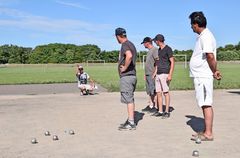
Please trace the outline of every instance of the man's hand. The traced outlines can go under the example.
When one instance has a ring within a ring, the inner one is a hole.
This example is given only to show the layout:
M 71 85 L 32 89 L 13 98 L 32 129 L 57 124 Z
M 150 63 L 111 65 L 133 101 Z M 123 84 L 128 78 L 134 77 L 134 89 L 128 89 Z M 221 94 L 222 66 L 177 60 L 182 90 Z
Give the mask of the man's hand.
M 155 79 L 156 75 L 156 73 L 153 73 L 152 75 L 152 79 Z
M 222 76 L 219 70 L 218 70 L 214 72 L 213 77 L 218 80 L 221 80 Z
M 167 80 L 169 83 L 172 79 L 172 75 L 169 74 L 167 78 Z
M 122 65 L 120 65 L 120 71 L 121 73 L 125 71 L 126 71 L 126 66 Z

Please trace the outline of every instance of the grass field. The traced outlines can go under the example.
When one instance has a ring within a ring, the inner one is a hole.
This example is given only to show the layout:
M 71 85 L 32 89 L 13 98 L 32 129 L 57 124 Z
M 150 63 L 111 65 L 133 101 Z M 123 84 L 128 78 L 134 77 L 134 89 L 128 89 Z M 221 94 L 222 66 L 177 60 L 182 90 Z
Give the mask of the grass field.
M 0 85 L 7 84 L 19 84 L 55 83 L 61 83 L 76 82 L 75 73 L 76 69 L 76 65 L 70 64 L 44 64 L 42 65 L 9 65 L 0 67 Z M 119 91 L 119 77 L 117 71 L 117 64 L 106 64 L 104 65 L 100 65 L 84 66 L 85 70 L 96 82 L 100 84 L 104 87 L 108 89 L 108 91 Z M 240 88 L 240 63 L 219 63 L 218 66 L 222 73 L 223 77 L 219 85 L 216 80 L 213 87 L 220 89 L 231 89 Z M 193 89 L 193 85 L 191 80 L 189 77 L 189 71 L 183 67 L 183 64 L 176 64 L 173 79 L 170 86 L 172 90 L 182 90 Z M 139 63 L 137 67 L 137 78 L 138 76 L 137 90 L 140 91 L 145 90 L 144 71 Z

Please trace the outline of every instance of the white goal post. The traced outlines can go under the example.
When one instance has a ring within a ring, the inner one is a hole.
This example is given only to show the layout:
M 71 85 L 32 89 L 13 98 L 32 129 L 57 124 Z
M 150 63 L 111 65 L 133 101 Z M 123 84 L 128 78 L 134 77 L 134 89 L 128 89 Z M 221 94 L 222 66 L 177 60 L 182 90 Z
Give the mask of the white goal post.
M 142 58 L 142 65 L 143 63 L 142 68 L 145 69 L 146 56 L 148 55 L 143 55 Z
M 87 66 L 94 65 L 102 64 L 105 65 L 105 60 L 87 60 Z
M 185 54 L 181 55 L 174 55 L 174 57 L 184 57 L 184 68 L 187 68 L 187 55 Z
M 187 55 L 185 54 L 183 55 L 174 55 L 174 57 L 184 57 L 184 68 L 187 68 Z M 143 55 L 142 58 L 142 64 L 143 62 L 142 68 L 144 69 L 145 68 L 146 56 L 148 55 Z

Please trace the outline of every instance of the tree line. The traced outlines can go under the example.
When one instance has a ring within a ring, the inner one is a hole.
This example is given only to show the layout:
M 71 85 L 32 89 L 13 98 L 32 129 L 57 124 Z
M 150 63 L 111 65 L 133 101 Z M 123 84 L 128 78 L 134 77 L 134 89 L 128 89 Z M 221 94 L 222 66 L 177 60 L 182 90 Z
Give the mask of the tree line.
M 15 45 L 4 45 L 0 46 L 0 64 L 12 63 L 25 64 L 31 64 L 54 63 L 80 63 L 85 62 L 88 60 L 104 60 L 107 62 L 113 63 L 118 61 L 119 54 L 119 50 L 107 51 L 103 51 L 96 45 L 92 45 L 88 44 L 79 46 L 80 45 L 69 44 L 53 43 L 55 44 L 39 45 L 34 48 L 17 46 Z M 240 60 L 240 41 L 237 45 L 229 44 L 223 47 L 219 47 L 217 50 L 218 54 L 218 60 L 221 61 Z M 187 55 L 187 60 L 189 61 L 193 50 L 174 50 L 174 54 L 179 55 Z M 141 63 L 143 56 L 147 54 L 147 51 L 139 51 L 137 60 Z M 177 61 L 184 61 L 184 58 L 176 58 Z

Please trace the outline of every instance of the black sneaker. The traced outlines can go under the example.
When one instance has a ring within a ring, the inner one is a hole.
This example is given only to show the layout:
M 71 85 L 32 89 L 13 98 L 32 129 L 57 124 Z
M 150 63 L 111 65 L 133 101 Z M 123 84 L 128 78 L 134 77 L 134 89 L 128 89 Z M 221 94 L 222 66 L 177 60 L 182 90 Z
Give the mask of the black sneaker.
M 136 123 L 132 124 L 128 121 L 127 120 L 124 124 L 120 125 L 118 129 L 121 130 L 136 130 L 136 124 L 134 124 Z
M 120 124 L 120 126 L 118 127 L 125 126 L 128 122 L 128 121 L 127 119 L 124 123 Z
M 153 108 L 149 108 L 151 109 L 147 112 L 152 113 L 158 112 L 158 109 L 154 107 Z
M 149 106 L 145 107 L 143 110 L 142 108 L 142 112 L 149 112 L 151 108 L 149 107 L 151 106 Z
M 162 118 L 164 119 L 165 118 L 169 118 L 170 117 L 170 113 L 168 112 L 164 112 Z
M 158 112 L 156 112 L 150 116 L 161 117 L 162 117 L 164 113 L 161 113 L 157 111 Z

